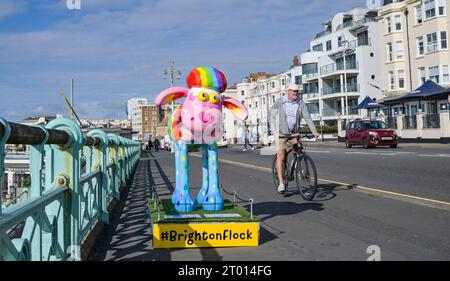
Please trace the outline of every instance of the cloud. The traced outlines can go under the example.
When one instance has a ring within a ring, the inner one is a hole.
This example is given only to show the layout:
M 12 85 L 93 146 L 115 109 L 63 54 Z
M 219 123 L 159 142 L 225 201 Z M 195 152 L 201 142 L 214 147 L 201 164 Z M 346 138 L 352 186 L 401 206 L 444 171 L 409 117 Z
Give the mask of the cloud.
M 14 15 L 24 11 L 26 7 L 25 3 L 21 1 L 9 0 L 2 0 L 0 3 L 0 21 L 6 17 L 10 17 Z
M 41 29 L 25 31 L 10 30 L 0 34 L 0 99 L 8 97 L 8 105 L 0 103 L 0 115 L 8 109 L 20 112 L 27 110 L 31 113 L 43 105 L 42 100 L 48 101 L 41 113 L 67 110 L 59 93 L 62 88 L 69 94 L 70 78 L 75 78 L 75 103 L 82 115 L 91 118 L 118 114 L 125 119 L 124 105 L 127 99 L 137 96 L 145 96 L 151 100 L 162 90 L 168 87 L 168 81 L 163 79 L 162 71 L 167 68 L 169 60 L 175 60 L 182 73 L 182 79 L 174 81 L 178 85 L 185 85 L 184 79 L 192 68 L 202 65 L 213 65 L 224 71 L 230 84 L 239 81 L 250 72 L 263 71 L 274 73 L 286 70 L 290 65 L 292 57 L 308 47 L 310 39 L 323 28 L 321 23 L 330 18 L 337 12 L 366 4 L 361 0 L 331 2 L 327 0 L 308 1 L 290 0 L 283 1 L 267 0 L 258 1 L 164 0 L 143 1 L 133 0 L 82 0 L 82 10 L 70 11 L 65 8 L 65 0 L 48 4 L 32 1 L 32 10 L 42 16 L 47 13 L 55 18 L 52 24 Z

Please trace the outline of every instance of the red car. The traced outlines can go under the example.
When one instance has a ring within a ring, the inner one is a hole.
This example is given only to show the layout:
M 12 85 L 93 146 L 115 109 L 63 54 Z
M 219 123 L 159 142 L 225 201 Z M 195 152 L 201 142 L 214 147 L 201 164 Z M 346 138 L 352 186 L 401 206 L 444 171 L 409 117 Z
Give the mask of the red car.
M 356 120 L 348 123 L 346 127 L 345 143 L 347 148 L 351 148 L 353 144 L 354 145 L 361 145 L 365 148 L 373 147 L 378 146 L 389 146 L 392 148 L 396 148 L 398 143 L 398 138 L 397 134 L 395 130 L 388 127 L 385 122 L 376 120 Z

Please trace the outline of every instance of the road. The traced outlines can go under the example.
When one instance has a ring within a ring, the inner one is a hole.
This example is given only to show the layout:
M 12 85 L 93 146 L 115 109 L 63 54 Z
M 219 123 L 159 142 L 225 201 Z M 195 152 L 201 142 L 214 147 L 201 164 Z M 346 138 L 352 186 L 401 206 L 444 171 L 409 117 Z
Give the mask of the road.
M 381 260 L 450 260 L 450 209 L 448 168 L 450 164 L 449 150 L 444 146 L 419 147 L 406 145 L 396 150 L 386 149 L 374 149 L 364 150 L 359 148 L 345 149 L 339 144 L 309 144 L 307 150 L 316 163 L 321 180 L 319 194 L 313 202 L 306 202 L 297 194 L 291 193 L 287 198 L 275 192 L 270 171 L 272 156 L 261 156 L 259 150 L 242 152 L 239 147 L 220 149 L 220 181 L 228 191 L 236 191 L 241 198 L 254 198 L 254 213 L 261 218 L 261 234 L 259 247 L 203 249 L 152 249 L 148 218 L 144 214 L 136 213 L 137 204 L 143 204 L 148 194 L 148 186 L 155 184 L 161 197 L 169 197 L 174 187 L 174 156 L 167 152 L 153 152 L 143 155 L 140 165 L 139 182 L 131 188 L 119 221 L 108 231 L 113 236 L 104 240 L 113 242 L 108 246 L 100 247 L 106 252 L 95 256 L 110 260 L 286 260 L 368 260 L 368 246 L 375 245 L 381 249 Z M 192 194 L 196 194 L 201 182 L 201 159 L 197 153 L 190 153 L 190 175 Z M 133 236 L 133 229 L 138 229 L 140 237 Z M 145 169 L 149 175 L 141 175 Z M 141 246 L 134 245 L 138 239 Z M 249 208 L 248 204 L 244 202 L 243 207 Z M 137 199 L 129 195 L 138 194 Z

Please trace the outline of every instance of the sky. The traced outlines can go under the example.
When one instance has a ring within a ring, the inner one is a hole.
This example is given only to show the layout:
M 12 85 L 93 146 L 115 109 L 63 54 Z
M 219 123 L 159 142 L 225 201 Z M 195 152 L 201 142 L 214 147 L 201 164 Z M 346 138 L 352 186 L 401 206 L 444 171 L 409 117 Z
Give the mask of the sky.
M 12 122 L 19 122 L 26 117 L 62 114 L 68 117 L 68 110 L 61 95 L 61 91 L 70 97 L 70 79 L 75 79 L 74 98 L 75 111 L 80 118 L 97 119 L 126 119 L 126 100 L 135 97 L 147 97 L 151 103 L 158 93 L 170 86 L 169 81 L 163 79 L 163 70 L 169 68 L 169 61 L 175 61 L 175 69 L 181 71 L 181 80 L 175 80 L 175 86 L 186 86 L 185 78 L 193 68 L 200 66 L 213 66 L 225 73 L 229 85 L 239 82 L 250 73 L 260 72 L 279 73 L 287 70 L 292 63 L 293 55 L 299 55 L 309 48 L 309 42 L 315 34 L 323 30 L 323 23 L 337 13 L 360 7 L 366 7 L 366 0 L 164 0 L 80 0 L 81 9 L 68 9 L 66 0 L 0 0 L 0 116 Z

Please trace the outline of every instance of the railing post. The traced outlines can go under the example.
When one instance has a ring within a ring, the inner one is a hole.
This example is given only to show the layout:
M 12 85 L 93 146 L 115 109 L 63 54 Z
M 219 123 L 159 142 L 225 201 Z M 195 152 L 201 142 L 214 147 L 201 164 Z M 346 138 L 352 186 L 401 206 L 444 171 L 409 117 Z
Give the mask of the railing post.
M 3 136 L 0 136 L 0 184 L 1 188 L 0 189 L 2 191 L 0 195 L 0 218 L 2 215 L 2 204 L 3 190 L 2 192 L 3 186 L 3 180 L 5 169 L 5 145 L 10 135 L 10 128 L 9 124 L 6 120 L 1 117 L 0 118 L 0 124 L 3 125 L 4 131 Z M 0 237 L 0 247 L 1 245 L 1 239 Z
M 110 140 L 109 154 L 110 156 L 111 161 L 114 163 L 113 167 L 113 172 L 111 176 L 113 183 L 113 197 L 118 200 L 120 200 L 119 181 L 119 162 L 118 149 L 119 143 L 118 136 L 113 134 L 109 134 L 107 135 Z
M 107 150 L 109 142 L 109 139 L 106 133 L 100 130 L 92 130 L 87 135 L 92 137 L 96 137 L 101 139 L 101 144 L 97 146 L 93 147 L 93 165 L 91 171 L 101 171 L 101 179 L 99 183 L 98 196 L 98 200 L 100 207 L 100 213 L 99 217 L 101 221 L 107 224 L 109 223 L 108 202 L 108 187 L 107 154 Z
M 417 133 L 417 137 L 423 138 L 422 137 L 422 132 L 424 128 L 424 113 L 422 112 L 418 112 L 416 115 Z
M 63 250 L 70 249 L 70 254 L 72 259 L 79 260 L 81 255 L 80 251 L 81 235 L 81 227 L 80 220 L 82 216 L 81 211 L 81 197 L 82 191 L 79 183 L 80 177 L 80 150 L 84 144 L 84 137 L 79 126 L 71 120 L 60 118 L 52 121 L 46 125 L 46 129 L 56 129 L 66 131 L 69 136 L 69 141 L 64 145 L 50 145 L 50 148 L 53 152 L 51 156 L 52 164 L 52 172 L 46 174 L 52 177 L 46 179 L 47 183 L 51 182 L 54 186 L 56 180 L 58 185 L 66 185 L 69 189 L 70 199 L 63 203 L 63 210 L 69 210 L 69 223 L 64 223 L 65 233 L 69 236 L 65 244 Z M 50 163 L 47 160 L 46 164 Z
M 47 253 L 49 253 L 52 242 L 51 233 L 52 229 L 43 230 L 41 226 L 44 222 L 44 214 L 39 213 L 34 216 L 27 219 L 24 229 L 25 237 L 30 237 L 34 234 L 34 238 L 30 241 L 31 251 L 31 260 L 40 261 L 48 259 Z M 30 146 L 30 159 L 31 187 L 31 197 L 41 197 L 45 187 L 45 183 L 43 180 L 44 171 L 43 170 L 45 153 L 44 146 L 48 139 L 48 132 L 44 127 L 36 126 L 43 130 L 45 136 L 41 143 Z M 45 208 L 39 212 L 46 213 Z M 48 211 L 52 213 L 52 210 Z
M 126 179 L 125 180 L 126 174 L 126 165 L 125 152 L 125 148 L 124 146 L 125 142 L 123 138 L 121 137 L 119 137 L 119 150 L 120 168 L 120 187 L 124 187 Z

